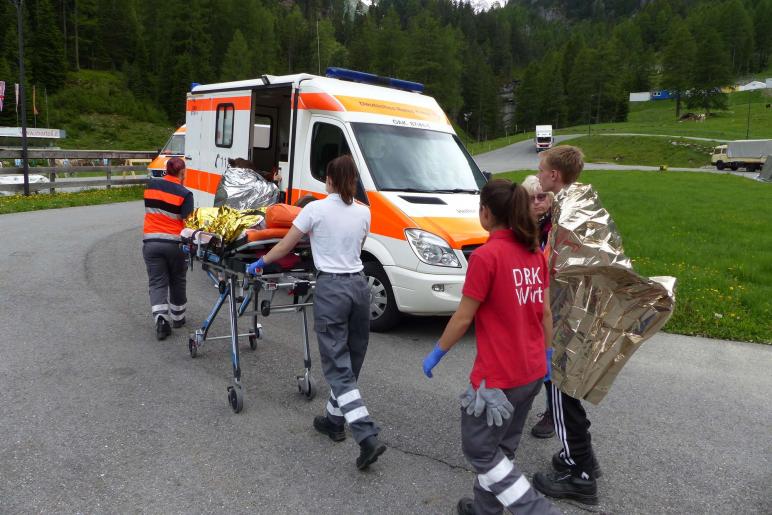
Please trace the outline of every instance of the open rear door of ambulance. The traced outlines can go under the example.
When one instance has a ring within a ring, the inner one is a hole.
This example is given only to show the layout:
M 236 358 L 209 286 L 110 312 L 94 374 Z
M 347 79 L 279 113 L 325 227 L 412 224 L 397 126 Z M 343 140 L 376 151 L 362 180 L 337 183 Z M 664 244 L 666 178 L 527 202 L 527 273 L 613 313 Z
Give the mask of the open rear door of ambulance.
M 238 158 L 249 159 L 250 154 L 252 93 L 251 89 L 218 91 L 215 86 L 197 86 L 188 95 L 186 109 L 186 154 L 187 168 L 185 184 L 194 194 L 196 208 L 212 206 L 220 179 L 227 167 L 229 158 Z

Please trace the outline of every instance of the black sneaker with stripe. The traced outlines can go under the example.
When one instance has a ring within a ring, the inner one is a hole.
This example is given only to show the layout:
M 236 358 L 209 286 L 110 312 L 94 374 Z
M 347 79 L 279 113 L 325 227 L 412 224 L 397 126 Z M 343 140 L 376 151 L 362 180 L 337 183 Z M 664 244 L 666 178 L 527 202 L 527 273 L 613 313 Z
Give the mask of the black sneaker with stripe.
M 555 453 L 552 458 L 552 466 L 555 471 L 560 472 L 569 472 L 575 467 L 565 462 L 562 450 Z M 592 452 L 592 458 L 593 474 L 596 479 L 602 477 L 602 471 L 594 452 Z
M 586 505 L 598 505 L 597 486 L 596 481 L 585 474 L 581 477 L 575 475 L 570 472 L 550 472 L 548 473 L 538 473 L 534 475 L 532 485 L 536 490 L 549 497 L 561 499 L 570 499 Z

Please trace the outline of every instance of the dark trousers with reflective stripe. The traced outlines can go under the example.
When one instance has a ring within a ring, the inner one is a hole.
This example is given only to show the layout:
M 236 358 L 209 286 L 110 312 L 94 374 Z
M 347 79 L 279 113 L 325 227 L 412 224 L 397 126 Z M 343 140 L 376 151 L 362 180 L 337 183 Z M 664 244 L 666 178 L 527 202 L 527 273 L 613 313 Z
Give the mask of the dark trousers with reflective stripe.
M 365 277 L 360 274 L 344 276 L 321 274 L 317 277 L 314 295 L 314 326 L 317 337 L 323 373 L 331 391 L 325 414 L 331 422 L 337 425 L 348 423 L 356 441 L 360 443 L 368 437 L 379 433 L 380 429 L 370 417 L 359 390 L 357 381 L 364 361 L 369 339 L 370 305 L 369 290 Z
M 512 461 L 520 440 L 527 415 L 543 381 L 539 379 L 527 385 L 503 391 L 515 409 L 513 415 L 500 426 L 488 426 L 485 412 L 479 417 L 468 415 L 462 407 L 461 425 L 462 447 L 463 453 L 477 474 L 474 485 L 474 508 L 477 515 L 495 514 L 500 515 L 503 507 L 514 513 L 526 515 L 557 514 L 561 513 L 547 500 L 532 488 L 527 479 Z
M 178 242 L 146 241 L 143 244 L 143 257 L 146 265 L 149 281 L 149 292 L 152 314 L 155 321 L 159 316 L 174 321 L 184 319 L 186 304 L 186 285 L 187 259 Z
M 554 383 L 552 383 L 552 392 L 550 398 L 552 402 L 552 413 L 556 434 L 562 445 L 561 457 L 568 464 L 575 475 L 581 475 L 584 471 L 589 477 L 593 477 L 593 466 L 591 436 L 589 430 L 590 422 L 580 400 L 574 398 L 560 391 Z

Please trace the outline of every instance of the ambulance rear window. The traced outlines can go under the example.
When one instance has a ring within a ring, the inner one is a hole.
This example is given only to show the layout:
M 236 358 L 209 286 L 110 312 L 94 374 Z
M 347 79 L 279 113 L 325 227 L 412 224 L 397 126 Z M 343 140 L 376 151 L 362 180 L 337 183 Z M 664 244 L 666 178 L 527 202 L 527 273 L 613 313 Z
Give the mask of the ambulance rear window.
M 220 104 L 217 106 L 215 140 L 215 145 L 219 147 L 224 147 L 231 148 L 233 141 L 234 107 L 233 103 L 228 103 L 226 104 Z

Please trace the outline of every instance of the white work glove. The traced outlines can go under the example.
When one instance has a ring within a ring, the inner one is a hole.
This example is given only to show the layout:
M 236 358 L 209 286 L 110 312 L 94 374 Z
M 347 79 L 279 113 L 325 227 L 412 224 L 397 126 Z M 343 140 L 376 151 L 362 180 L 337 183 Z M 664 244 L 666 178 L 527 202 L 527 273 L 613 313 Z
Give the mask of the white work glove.
M 503 420 L 509 419 L 514 412 L 514 408 L 502 390 L 497 388 L 489 389 L 485 387 L 485 379 L 480 384 L 477 393 L 477 397 L 475 403 L 474 416 L 481 416 L 483 408 L 486 412 L 488 426 L 495 425 L 499 427 L 503 425 Z
M 467 388 L 459 397 L 462 409 L 465 409 L 468 415 L 472 415 L 474 411 L 476 397 L 476 393 L 472 385 L 470 383 Z

